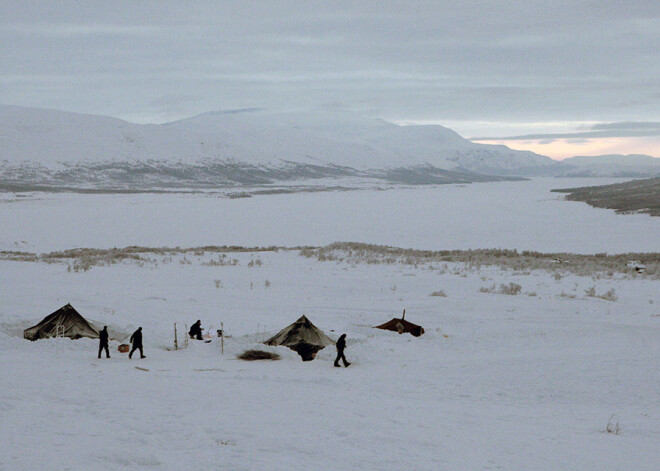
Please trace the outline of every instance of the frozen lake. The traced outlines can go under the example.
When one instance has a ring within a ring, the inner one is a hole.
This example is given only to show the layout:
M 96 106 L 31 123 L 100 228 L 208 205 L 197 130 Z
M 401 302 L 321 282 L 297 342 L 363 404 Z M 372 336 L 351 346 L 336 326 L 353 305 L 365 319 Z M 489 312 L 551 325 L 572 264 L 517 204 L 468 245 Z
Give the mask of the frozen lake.
M 0 249 L 40 251 L 78 247 L 170 246 L 228 245 L 267 246 L 323 245 L 337 241 L 354 241 L 424 249 L 512 248 L 544 251 L 597 252 L 660 251 L 660 219 L 642 215 L 619 215 L 610 210 L 592 208 L 584 203 L 563 201 L 563 194 L 551 193 L 550 189 L 606 184 L 624 180 L 620 179 L 569 179 L 541 178 L 520 182 L 503 182 L 371 190 L 265 195 L 250 198 L 230 199 L 214 194 L 135 194 L 127 195 L 35 194 L 22 198 L 9 194 L 0 195 Z

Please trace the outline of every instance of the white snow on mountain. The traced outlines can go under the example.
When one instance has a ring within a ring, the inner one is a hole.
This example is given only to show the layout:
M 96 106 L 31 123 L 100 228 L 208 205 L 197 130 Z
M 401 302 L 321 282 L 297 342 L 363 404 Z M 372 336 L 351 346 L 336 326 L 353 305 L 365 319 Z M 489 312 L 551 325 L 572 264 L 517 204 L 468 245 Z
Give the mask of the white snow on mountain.
M 559 162 L 533 152 L 513 150 L 505 146 L 472 143 L 448 128 L 436 125 L 416 125 L 404 126 L 348 112 L 325 110 L 283 112 L 260 109 L 230 110 L 205 113 L 187 119 L 161 124 L 136 124 L 109 117 L 13 106 L 0 106 L 0 182 L 8 189 L 16 189 L 15 185 L 39 185 L 54 188 L 115 188 L 148 190 L 153 188 L 212 187 L 298 182 L 305 179 L 357 177 L 369 180 L 411 184 L 458 183 L 499 179 L 504 176 L 635 177 L 654 176 L 660 174 L 660 159 L 639 155 L 619 156 L 575 157 Z
M 99 171 L 98 165 L 167 165 L 173 171 L 182 166 L 206 166 L 228 164 L 278 170 L 289 166 L 315 166 L 325 170 L 341 168 L 355 172 L 420 167 L 501 175 L 547 173 L 558 165 L 554 160 L 532 153 L 512 150 L 505 147 L 475 144 L 442 126 L 400 126 L 380 120 L 364 118 L 350 113 L 280 113 L 263 110 L 207 113 L 183 120 L 162 124 L 133 124 L 114 118 L 40 109 L 0 106 L 0 171 L 15 180 L 49 172 L 43 169 L 82 168 L 78 176 L 83 179 L 84 168 Z M 151 168 L 133 169 L 147 175 Z M 24 170 L 16 174 L 17 167 Z

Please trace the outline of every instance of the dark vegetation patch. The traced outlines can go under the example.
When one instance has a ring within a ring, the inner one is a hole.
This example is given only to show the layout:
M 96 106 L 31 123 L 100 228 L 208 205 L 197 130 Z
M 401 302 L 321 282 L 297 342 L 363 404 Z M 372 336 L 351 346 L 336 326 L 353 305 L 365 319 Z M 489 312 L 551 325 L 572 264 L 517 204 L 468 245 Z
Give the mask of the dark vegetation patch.
M 555 192 L 567 193 L 566 199 L 573 201 L 583 201 L 595 207 L 613 209 L 620 213 L 646 213 L 652 216 L 660 216 L 660 177 L 608 185 L 551 190 Z
M 69 271 L 86 271 L 95 266 L 107 266 L 124 262 L 133 262 L 141 266 L 147 264 L 154 265 L 172 262 L 174 256 L 183 256 L 178 263 L 187 264 L 193 263 L 185 256 L 190 255 L 200 257 L 209 254 L 220 254 L 218 260 L 210 260 L 202 263 L 202 265 L 216 266 L 237 266 L 239 261 L 226 259 L 226 254 L 245 252 L 249 253 L 270 252 L 277 252 L 281 247 L 206 246 L 189 248 L 173 247 L 153 247 L 129 246 L 122 248 L 99 249 L 87 248 L 78 248 L 39 254 L 15 251 L 0 251 L 0 259 L 15 261 L 53 263 L 60 263 L 67 264 Z
M 247 361 L 264 360 L 280 360 L 280 355 L 278 354 L 260 350 L 247 350 L 240 355 L 236 355 L 238 359 Z
M 428 165 L 404 167 L 390 170 L 359 170 L 344 166 L 304 164 L 292 162 L 283 162 L 269 166 L 248 164 L 229 160 L 208 159 L 193 163 L 158 161 L 136 162 L 86 162 L 66 163 L 56 170 L 39 165 L 0 166 L 0 191 L 13 192 L 68 192 L 88 194 L 103 193 L 151 193 L 199 190 L 221 190 L 239 186 L 266 187 L 274 185 L 288 185 L 295 191 L 310 191 L 311 186 L 295 187 L 296 181 L 351 177 L 373 182 L 386 182 L 396 184 L 413 184 L 417 185 L 509 180 L 516 180 L 520 178 L 485 175 L 463 170 L 445 170 Z

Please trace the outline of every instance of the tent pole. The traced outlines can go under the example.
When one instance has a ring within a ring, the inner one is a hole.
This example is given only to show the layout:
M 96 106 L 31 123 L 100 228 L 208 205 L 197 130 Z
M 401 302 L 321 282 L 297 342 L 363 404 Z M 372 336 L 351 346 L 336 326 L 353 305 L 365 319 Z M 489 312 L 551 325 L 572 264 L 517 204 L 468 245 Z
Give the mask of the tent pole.
M 221 354 L 224 355 L 224 329 L 223 322 L 221 322 Z
M 175 350 L 178 350 L 177 330 L 176 325 L 176 321 L 174 324 L 174 346 Z

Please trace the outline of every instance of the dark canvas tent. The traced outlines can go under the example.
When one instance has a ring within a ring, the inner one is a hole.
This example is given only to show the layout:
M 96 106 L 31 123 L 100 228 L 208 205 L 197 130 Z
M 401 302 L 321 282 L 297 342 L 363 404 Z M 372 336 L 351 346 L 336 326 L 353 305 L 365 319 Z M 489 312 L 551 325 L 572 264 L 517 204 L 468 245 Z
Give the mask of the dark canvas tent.
M 286 346 L 295 351 L 302 357 L 303 361 L 310 361 L 314 359 L 318 351 L 329 345 L 336 343 L 322 331 L 313 324 L 304 315 L 296 321 L 282 330 L 274 336 L 264 342 L 266 345 L 281 346 Z
M 405 309 L 401 318 L 394 318 L 387 322 L 381 325 L 375 326 L 375 328 L 397 332 L 401 333 L 409 333 L 414 336 L 417 337 L 421 336 L 424 332 L 424 328 L 420 326 L 405 320 Z
M 44 318 L 41 322 L 34 326 L 24 330 L 24 338 L 30 340 L 35 340 L 60 336 L 75 339 L 83 337 L 98 338 L 99 336 L 95 327 L 84 318 L 69 304 L 68 304 Z

